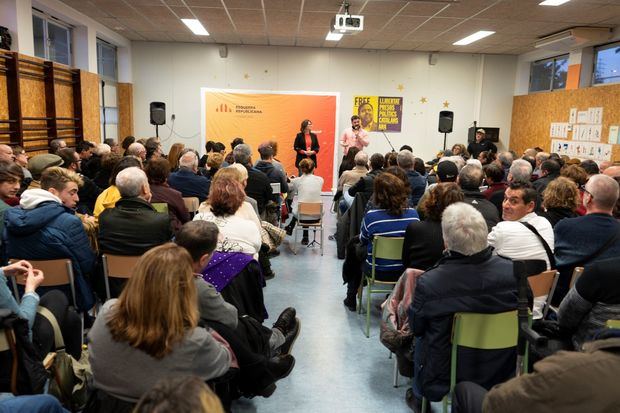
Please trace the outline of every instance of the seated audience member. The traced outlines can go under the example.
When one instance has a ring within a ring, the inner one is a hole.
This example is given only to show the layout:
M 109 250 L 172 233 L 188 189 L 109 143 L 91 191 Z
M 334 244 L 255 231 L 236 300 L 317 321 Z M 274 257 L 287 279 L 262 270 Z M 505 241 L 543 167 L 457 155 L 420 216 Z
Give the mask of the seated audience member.
M 121 151 L 123 156 L 127 156 L 129 155 L 127 152 L 128 149 L 130 145 L 136 141 L 135 137 L 131 136 L 126 136 L 123 140 L 121 144 L 122 151 Z
M 337 186 L 337 191 L 342 191 L 345 184 L 349 186 L 347 187 L 351 187 L 355 184 L 364 176 L 368 173 L 367 164 L 368 166 L 368 156 L 365 152 L 357 150 L 354 160 L 354 165 L 351 169 L 343 171 L 339 178 Z M 349 155 L 353 149 L 349 150 Z
M 214 176 L 219 170 L 222 166 L 224 161 L 224 156 L 218 152 L 214 152 L 208 157 L 206 164 L 207 169 L 205 175 L 209 179 L 213 179 Z
M 145 143 L 146 155 L 146 163 L 154 159 L 158 159 L 162 158 L 163 151 L 161 145 L 159 141 L 151 138 Z
M 14 157 L 14 162 L 22 168 L 23 176 L 24 174 L 24 179 L 32 179 L 32 175 L 28 168 L 28 163 L 29 157 L 27 153 L 22 146 L 14 146 L 12 150 Z M 6 159 L 7 162 L 11 160 Z
M 289 190 L 287 182 L 287 178 L 281 171 L 277 170 L 273 164 L 273 149 L 270 145 L 270 143 L 264 143 L 259 145 L 258 150 L 261 160 L 255 164 L 255 168 L 265 174 L 268 178 L 270 183 L 280 183 L 280 193 L 287 193 Z
M 579 215 L 575 212 L 577 207 L 581 202 L 578 187 L 573 181 L 565 177 L 559 177 L 549 183 L 543 194 L 543 200 L 542 204 L 544 211 L 538 214 L 547 219 L 553 228 L 561 220 L 565 218 L 573 218 Z
M 84 174 L 90 178 L 93 178 L 96 170 L 91 170 L 89 163 L 91 159 L 94 155 L 93 152 L 96 145 L 88 141 L 82 141 L 77 144 L 75 150 L 79 157 L 80 161 Z M 60 156 L 59 150 L 57 153 Z
M 214 153 L 214 147 L 216 142 L 212 141 L 207 141 L 205 145 L 205 155 L 204 155 L 199 159 L 199 163 L 198 167 L 201 168 L 206 168 L 207 164 L 208 157 L 213 153 Z M 170 154 L 168 157 L 170 158 Z M 183 144 L 178 144 L 181 145 Z
M 478 159 L 484 167 L 485 166 L 495 162 L 496 158 L 496 154 L 493 152 L 488 151 L 484 151 L 479 153 L 479 155 L 474 159 Z
M 602 413 L 615 412 L 620 402 L 617 390 L 617 378 L 620 373 L 620 341 L 617 330 L 610 330 L 609 333 L 601 333 L 601 337 L 584 345 L 583 352 L 560 351 L 534 364 L 534 371 L 530 374 L 525 374 L 496 386 L 489 391 L 471 382 L 462 382 L 456 385 L 452 407 L 452 413 L 474 413 L 478 412 L 489 413 L 519 413 L 523 412 L 540 413 L 552 412 L 573 413 L 580 413 L 586 410 L 590 413 Z
M 500 221 L 500 219 L 498 212 L 494 205 L 486 199 L 479 189 L 483 180 L 483 170 L 473 165 L 467 165 L 462 168 L 458 175 L 457 182 L 461 188 L 464 196 L 464 202 L 470 204 L 482 214 L 487 224 L 488 232 Z
M 166 203 L 168 206 L 168 212 L 172 231 L 175 233 L 180 229 L 183 224 L 191 220 L 189 213 L 186 207 L 181 193 L 168 185 L 167 180 L 170 173 L 170 166 L 167 159 L 160 158 L 158 159 L 152 159 L 147 165 L 145 169 L 152 195 L 151 204 L 156 203 Z
M 23 412 L 34 413 L 66 413 L 68 412 L 62 405 L 58 399 L 48 394 L 39 394 L 35 395 L 22 395 L 14 396 L 10 395 L 3 397 L 0 401 L 0 412 L 13 413 L 19 413 Z
M 225 413 L 222 403 L 218 397 L 203 380 L 195 376 L 180 376 L 176 377 L 169 377 L 163 378 L 157 382 L 153 388 L 143 395 L 133 411 L 133 413 L 161 413 L 165 412 L 186 413 Z
M 231 152 L 227 153 L 225 157 L 225 162 L 229 165 L 235 163 L 234 156 L 233 152 L 237 145 L 244 144 L 244 140 L 240 137 L 237 137 L 232 140 L 230 144 L 231 148 Z
M 52 154 L 56 154 L 59 150 L 67 147 L 67 146 L 66 142 L 62 139 L 53 139 L 50 143 L 49 153 Z
M 357 193 L 362 193 L 367 200 L 372 196 L 374 179 L 383 172 L 384 162 L 384 156 L 378 153 L 374 153 L 370 158 L 370 171 L 363 177 L 354 185 L 348 190 L 348 195 L 354 198 Z
M 467 160 L 470 158 L 470 154 L 467 151 L 465 145 L 461 144 L 454 144 L 452 148 L 451 149 L 454 156 L 459 156 L 463 157 L 463 159 Z
M 61 157 L 57 155 L 53 154 L 40 154 L 34 156 L 29 159 L 28 164 L 28 168 L 31 172 L 33 178 L 28 187 L 30 189 L 37 189 L 42 187 L 40 182 L 42 173 L 48 168 L 62 165 L 63 161 Z
M 404 237 L 407 226 L 414 221 L 419 221 L 418 215 L 414 208 L 408 208 L 409 196 L 409 188 L 405 182 L 393 174 L 386 172 L 379 175 L 373 182 L 374 186 L 371 202 L 372 206 L 363 217 L 359 239 L 359 245 L 366 248 L 366 254 L 363 262 L 360 262 L 354 251 L 355 246 L 347 248 L 347 256 L 343 265 L 343 277 L 347 285 L 347 293 L 343 304 L 351 311 L 356 311 L 356 295 L 362 280 L 363 273 L 370 273 L 372 262 L 372 247 L 374 236 L 379 235 L 391 237 Z M 375 277 L 379 280 L 395 281 L 401 275 L 404 268 L 401 260 L 377 259 L 375 263 Z
M 248 177 L 248 173 L 247 169 L 243 166 L 235 163 L 227 167 L 223 168 L 217 173 L 218 177 L 229 177 L 234 179 L 240 182 L 245 191 L 247 184 Z M 249 204 L 255 212 L 254 216 L 248 213 L 245 217 L 257 223 L 259 227 L 261 224 L 257 204 L 255 200 L 245 194 L 243 209 L 247 206 L 244 204 Z
M 536 177 L 536 178 L 540 178 L 542 175 L 541 166 L 543 162 L 549 159 L 550 154 L 545 152 L 538 152 L 535 157 L 536 166 L 533 170 L 532 175 Z
M 221 236 L 218 242 L 217 251 L 228 252 L 241 252 L 257 258 L 261 245 L 261 234 L 254 222 L 243 216 L 239 212 L 244 202 L 245 195 L 242 185 L 235 179 L 226 177 L 214 180 L 207 200 L 208 208 L 203 208 L 195 215 L 194 220 L 202 220 L 212 222 L 218 226 Z
M 103 143 L 109 146 L 111 151 L 111 153 L 120 154 L 121 150 L 121 148 L 117 140 L 112 138 L 106 138 Z
M 78 310 L 85 311 L 93 307 L 94 301 L 90 285 L 85 279 L 94 269 L 95 255 L 91 248 L 87 235 L 81 222 L 74 212 L 78 201 L 78 189 L 82 182 L 81 178 L 73 172 L 59 167 L 52 167 L 45 170 L 41 177 L 41 189 L 29 189 L 22 194 L 19 208 L 10 208 L 5 211 L 5 231 L 3 236 L 6 248 L 7 258 L 46 260 L 64 258 L 71 259 L 73 270 Z M 68 289 L 62 289 L 68 294 Z
M 500 191 L 504 192 L 507 185 L 503 178 L 504 172 L 499 166 L 494 163 L 487 165 L 483 168 L 487 189 L 482 192 L 486 199 L 489 201 L 493 193 Z
M 529 185 L 532 172 L 532 167 L 528 162 L 517 158 L 511 165 L 507 178 L 507 185 L 516 182 Z M 501 216 L 503 212 L 503 204 L 507 187 L 502 190 L 498 190 L 492 193 L 489 199 L 496 207 Z
M 4 217 L 5 211 L 12 207 L 6 202 L 14 198 L 20 189 L 22 179 L 24 177 L 23 172 L 21 167 L 14 162 L 0 161 L 0 234 L 2 234 L 4 226 Z
M 278 142 L 274 140 L 273 140 L 269 142 L 273 150 L 273 162 L 272 162 L 275 168 L 280 171 L 287 177 L 286 172 L 281 162 L 277 159 L 278 149 Z
M 120 171 L 116 177 L 116 185 L 121 196 L 114 207 L 104 210 L 99 217 L 99 244 L 101 252 L 120 255 L 139 256 L 151 248 L 169 241 L 172 236 L 168 215 L 157 212 L 149 202 L 152 196 L 146 173 L 137 167 L 131 167 Z
M 620 256 L 620 223 L 611 215 L 619 196 L 619 185 L 614 179 L 602 174 L 592 176 L 585 186 L 583 202 L 586 209 L 586 215 L 575 218 L 568 218 L 561 221 L 554 228 L 556 244 L 555 255 L 557 268 L 560 272 L 560 278 L 554 294 L 554 303 L 558 303 L 566 295 L 574 268 L 608 258 Z
M 493 228 L 488 235 L 488 243 L 495 248 L 495 254 L 515 260 L 534 259 L 545 260 L 548 269 L 553 268 L 554 233 L 550 223 L 546 218 L 537 215 L 534 211 L 537 193 L 530 185 L 517 182 L 512 182 L 506 190 L 503 204 L 502 221 Z
M 426 188 L 426 181 L 422 175 L 421 175 L 414 169 L 415 165 L 415 158 L 412 152 L 405 150 L 401 150 L 397 156 L 397 162 L 399 167 L 403 169 L 406 173 L 410 188 L 411 191 L 409 201 L 409 206 L 415 207 L 424 193 Z
M 100 143 L 95 145 L 91 150 L 91 155 L 87 161 L 83 161 L 81 165 L 82 171 L 86 170 L 87 173 L 83 174 L 89 177 L 89 178 L 94 179 L 97 173 L 101 168 L 101 162 L 104 155 L 111 153 L 111 149 L 110 146 L 104 143 Z
M 398 154 L 395 152 L 389 152 L 384 155 L 384 168 L 387 168 L 393 166 L 398 166 Z
M 344 154 L 341 162 L 339 168 L 338 176 L 340 180 L 340 178 L 344 172 L 351 170 L 356 165 L 354 161 L 357 154 L 362 151 L 361 149 L 356 147 L 351 147 L 348 152 Z
M 600 173 L 599 168 L 599 167 L 595 161 L 591 160 L 583 160 L 580 165 L 586 172 L 588 176 L 588 179 L 594 175 L 598 174 Z
M 584 206 L 582 202 L 584 193 L 583 189 L 585 184 L 589 179 L 588 175 L 584 169 L 578 165 L 574 164 L 570 164 L 562 168 L 560 174 L 561 176 L 566 177 L 573 181 L 577 186 L 580 195 L 579 202 L 576 212 L 579 215 L 585 215 L 586 211 Z
M 89 359 L 92 370 L 94 387 L 118 399 L 134 403 L 160 379 L 174 375 L 194 374 L 204 381 L 225 375 L 235 358 L 218 334 L 197 326 L 199 317 L 191 257 L 184 248 L 169 243 L 149 250 L 140 259 L 119 298 L 106 301 L 89 334 Z
M 79 201 L 77 205 L 77 213 L 92 215 L 97 198 L 101 192 L 101 191 L 93 181 L 87 176 L 80 174 L 81 168 L 80 166 L 83 161 L 75 150 L 71 148 L 65 148 L 58 151 L 58 155 L 63 159 L 63 164 L 60 166 L 74 172 L 82 179 L 83 183 L 80 187 L 78 193 Z
M 182 143 L 174 143 L 171 147 L 167 159 L 169 163 L 170 172 L 176 172 L 179 168 L 179 160 L 182 153 L 186 146 Z
M 100 168 L 97 172 L 93 181 L 101 190 L 106 190 L 110 185 L 110 178 L 113 170 L 117 163 L 122 159 L 121 155 L 115 152 L 111 152 L 102 156 L 101 164 Z
M 287 235 L 292 235 L 293 230 L 298 220 L 313 220 L 320 219 L 320 217 L 299 216 L 299 203 L 322 203 L 321 196 L 321 191 L 324 181 L 322 177 L 317 176 L 313 174 L 315 166 L 311 159 L 305 158 L 299 164 L 299 169 L 302 175 L 300 177 L 291 179 L 291 192 L 293 196 L 293 216 L 286 228 Z M 308 231 L 304 229 L 301 244 L 308 244 Z
M 415 221 L 409 224 L 406 229 L 402 255 L 402 260 L 404 268 L 413 268 L 426 270 L 433 266 L 443 255 L 445 247 L 441 230 L 441 216 L 444 210 L 450 205 L 464 200 L 464 196 L 457 184 L 448 182 L 435 185 L 428 193 L 423 202 L 418 205 L 418 212 L 426 217 L 421 221 Z
M 554 160 L 550 159 L 541 163 L 541 173 L 540 178 L 534 181 L 533 185 L 539 195 L 543 195 L 542 194 L 548 183 L 560 176 L 560 164 Z
M 127 148 L 126 155 L 129 156 L 134 156 L 138 158 L 143 162 L 145 162 L 147 153 L 145 146 L 142 143 L 138 142 L 134 142 Z
M 120 193 L 115 184 L 117 175 L 123 170 L 130 167 L 136 167 L 141 168 L 141 162 L 133 156 L 125 156 L 116 163 L 112 170 L 110 177 L 110 186 L 100 194 L 96 201 L 94 211 L 94 215 L 97 219 L 105 209 L 114 208 L 115 204 L 121 197 Z
M 417 281 L 414 300 L 409 310 L 409 323 L 415 337 L 414 358 L 414 388 L 407 391 L 407 404 L 412 408 L 419 408 L 423 396 L 432 401 L 440 401 L 449 391 L 452 323 L 455 312 L 498 313 L 517 309 L 518 293 L 511 261 L 493 254 L 487 242 L 487 230 L 485 221 L 481 214 L 471 206 L 463 203 L 454 203 L 444 210 L 441 222 L 443 237 L 448 253 L 435 266 L 424 273 Z M 460 380 L 470 380 L 486 388 L 502 382 L 514 375 L 516 359 L 516 348 L 493 350 L 477 350 L 460 348 L 458 356 L 458 371 Z
M 270 181 L 266 174 L 252 167 L 251 158 L 251 149 L 249 145 L 245 144 L 238 144 L 233 151 L 235 164 L 237 163 L 245 167 L 248 172 L 248 179 L 245 192 L 248 196 L 256 200 L 260 217 L 263 218 L 267 204 L 270 200 L 276 201 L 277 197 L 272 194 L 272 189 L 270 185 Z
M 209 179 L 198 174 L 198 158 L 194 151 L 190 150 L 181 155 L 179 162 L 179 168 L 177 172 L 172 172 L 168 178 L 168 184 L 173 188 L 180 192 L 185 197 L 197 197 L 200 202 L 204 202 L 209 193 L 210 183 Z
M 506 181 L 511 166 L 514 160 L 512 153 L 508 151 L 504 151 L 499 153 L 495 162 L 501 167 L 504 172 L 504 177 Z
M 436 172 L 434 176 L 437 182 L 428 185 L 424 194 L 420 200 L 418 204 L 423 204 L 430 190 L 436 185 L 440 183 L 456 182 L 458 175 L 459 171 L 457 165 L 448 158 L 444 157 L 439 160 L 439 161 L 436 167 Z M 420 219 L 424 219 L 424 210 L 419 210 Z M 433 176 L 429 176 L 429 183 L 432 177 Z
M 563 330 L 572 334 L 572 340 L 576 350 L 581 350 L 581 346 L 587 341 L 591 340 L 595 333 L 601 329 L 606 328 L 606 321 L 620 319 L 620 285 L 617 281 L 617 273 L 620 263 L 620 258 L 615 257 L 594 262 L 585 266 L 582 274 L 561 302 L 558 313 L 558 323 Z
M 15 156 L 13 149 L 8 145 L 4 144 L 0 144 L 0 161 L 15 162 L 16 158 L 16 154 Z

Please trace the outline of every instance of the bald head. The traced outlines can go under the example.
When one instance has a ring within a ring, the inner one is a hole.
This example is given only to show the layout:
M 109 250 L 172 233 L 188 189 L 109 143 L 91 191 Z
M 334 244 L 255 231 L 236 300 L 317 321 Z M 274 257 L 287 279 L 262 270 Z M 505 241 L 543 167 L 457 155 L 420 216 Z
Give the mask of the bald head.
M 131 155 L 134 156 L 139 157 L 144 161 L 146 158 L 146 148 L 141 143 L 135 142 L 134 141 L 127 149 L 127 155 Z
M 0 161 L 14 162 L 15 160 L 15 156 L 11 147 L 7 145 L 1 143 L 0 148 Z
M 600 163 L 599 166 L 600 173 L 602 173 L 608 168 L 612 166 L 613 166 L 613 162 L 609 161 L 604 161 Z
M 602 170 L 601 168 L 601 170 L 603 174 L 613 178 L 616 177 L 620 177 L 620 166 L 609 166 Z M 602 163 L 601 166 L 602 168 Z
M 615 179 L 606 175 L 600 174 L 591 177 L 586 184 L 584 198 L 583 202 L 588 214 L 595 213 L 605 213 L 612 214 L 615 205 L 618 199 L 620 191 L 619 185 Z

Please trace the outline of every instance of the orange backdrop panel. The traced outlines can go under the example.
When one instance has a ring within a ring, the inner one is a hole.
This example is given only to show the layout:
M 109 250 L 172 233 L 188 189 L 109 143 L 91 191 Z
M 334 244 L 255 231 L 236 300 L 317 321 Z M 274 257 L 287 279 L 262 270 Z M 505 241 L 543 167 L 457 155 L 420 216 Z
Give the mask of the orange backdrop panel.
M 282 163 L 288 175 L 297 175 L 297 169 L 294 165 L 296 154 L 292 148 L 296 134 L 300 131 L 300 124 L 305 119 L 311 119 L 313 132 L 317 134 L 320 150 L 317 156 L 317 167 L 315 174 L 324 178 L 323 191 L 330 191 L 333 184 L 334 153 L 337 95 L 308 94 L 248 93 L 203 90 L 204 112 L 205 139 L 225 143 L 229 149 L 229 143 L 236 137 L 242 137 L 253 149 L 253 162 L 259 159 L 257 148 L 260 143 L 271 140 L 278 141 L 278 152 L 277 157 Z

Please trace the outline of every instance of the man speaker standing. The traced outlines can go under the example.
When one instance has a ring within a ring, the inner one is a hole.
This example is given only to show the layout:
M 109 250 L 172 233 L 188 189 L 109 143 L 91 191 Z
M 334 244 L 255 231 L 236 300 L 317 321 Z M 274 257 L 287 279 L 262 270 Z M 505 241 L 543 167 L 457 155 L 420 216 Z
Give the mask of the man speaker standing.
M 351 147 L 357 147 L 362 151 L 369 143 L 369 138 L 368 134 L 361 126 L 361 118 L 357 115 L 353 115 L 351 118 L 351 127 L 344 130 L 340 139 L 340 143 L 344 150 L 344 154 L 346 155 Z

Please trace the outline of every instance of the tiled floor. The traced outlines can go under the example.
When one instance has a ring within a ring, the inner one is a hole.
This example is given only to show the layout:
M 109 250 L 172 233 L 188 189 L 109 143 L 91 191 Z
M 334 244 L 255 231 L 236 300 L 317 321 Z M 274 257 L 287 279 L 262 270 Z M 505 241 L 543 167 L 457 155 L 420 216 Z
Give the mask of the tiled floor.
M 321 256 L 318 248 L 300 247 L 296 256 L 289 249 L 289 236 L 280 247 L 281 255 L 271 260 L 276 277 L 269 281 L 264 291 L 266 306 L 272 318 L 264 323 L 270 325 L 281 311 L 288 306 L 294 306 L 302 323 L 302 329 L 292 353 L 296 358 L 296 365 L 290 376 L 278 382 L 276 392 L 269 398 L 240 399 L 232 405 L 233 412 L 337 412 L 342 413 L 389 412 L 409 412 L 403 398 L 409 382 L 404 376 L 399 379 L 399 388 L 393 388 L 393 359 L 388 359 L 389 351 L 379 342 L 379 310 L 374 307 L 384 298 L 377 295 L 373 301 L 373 313 L 371 319 L 370 339 L 364 336 L 364 316 L 348 311 L 342 304 L 345 293 L 341 275 L 342 261 L 336 258 L 336 243 L 327 239 L 327 235 L 334 233 L 336 224 L 335 215 L 325 213 L 325 256 Z M 325 208 L 329 209 L 331 197 L 324 197 Z

